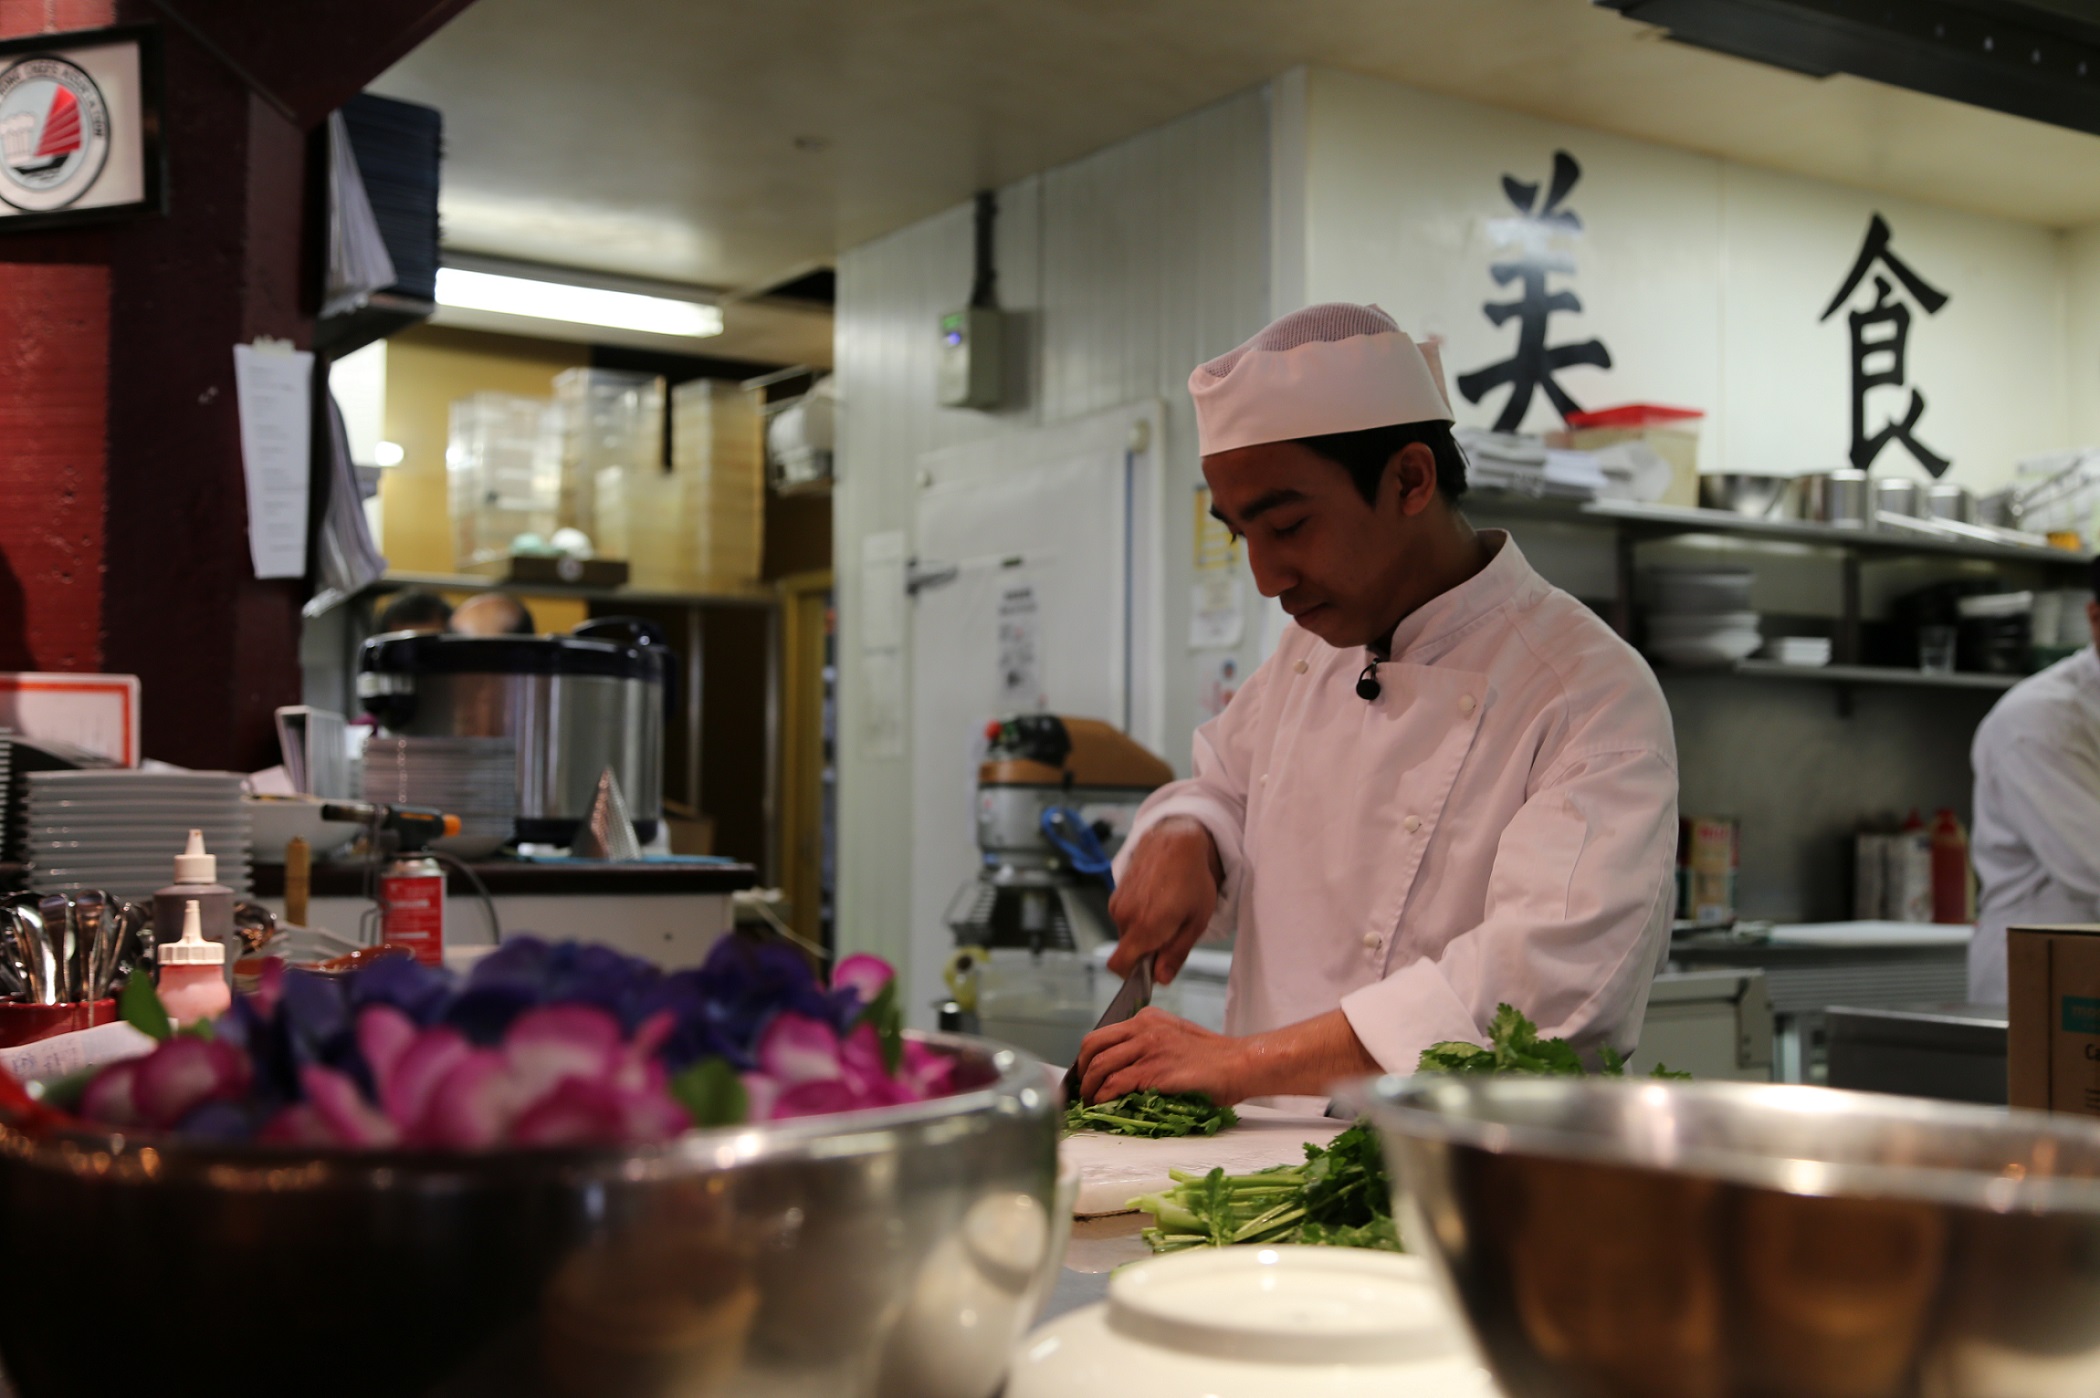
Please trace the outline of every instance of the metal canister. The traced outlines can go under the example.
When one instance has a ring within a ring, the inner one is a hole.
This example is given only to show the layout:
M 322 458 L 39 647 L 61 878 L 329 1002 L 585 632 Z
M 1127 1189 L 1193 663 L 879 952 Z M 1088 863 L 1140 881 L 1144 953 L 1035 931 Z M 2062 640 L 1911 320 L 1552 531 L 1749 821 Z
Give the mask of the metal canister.
M 380 875 L 381 943 L 404 947 L 420 961 L 434 967 L 443 963 L 445 871 L 436 859 L 422 854 L 405 854 L 391 861 Z

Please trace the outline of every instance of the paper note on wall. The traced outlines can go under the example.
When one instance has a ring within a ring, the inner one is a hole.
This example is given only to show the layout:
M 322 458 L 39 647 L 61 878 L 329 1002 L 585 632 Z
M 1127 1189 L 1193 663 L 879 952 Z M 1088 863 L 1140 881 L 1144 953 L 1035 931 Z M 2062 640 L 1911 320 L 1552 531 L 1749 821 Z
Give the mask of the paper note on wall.
M 903 612 L 906 596 L 906 547 L 904 531 L 885 531 L 864 536 L 861 549 L 860 650 L 867 652 L 899 649 L 903 642 Z
M 1034 587 L 1022 584 L 1002 591 L 998 612 L 997 652 L 1000 678 L 1000 707 L 1007 712 L 1030 712 L 1042 710 L 1046 704 L 1046 691 L 1040 671 L 1039 646 L 1040 615 Z
M 864 755 L 870 759 L 891 760 L 904 757 L 906 721 L 905 673 L 901 651 L 889 650 L 864 654 L 862 664 L 863 687 L 860 728 Z
M 312 426 L 310 410 L 312 355 L 271 340 L 233 346 L 252 567 L 257 578 L 301 577 L 306 571 Z
M 1230 570 L 1198 573 L 1193 585 L 1188 644 L 1191 649 L 1233 649 L 1240 644 L 1244 631 L 1243 595 L 1238 574 Z

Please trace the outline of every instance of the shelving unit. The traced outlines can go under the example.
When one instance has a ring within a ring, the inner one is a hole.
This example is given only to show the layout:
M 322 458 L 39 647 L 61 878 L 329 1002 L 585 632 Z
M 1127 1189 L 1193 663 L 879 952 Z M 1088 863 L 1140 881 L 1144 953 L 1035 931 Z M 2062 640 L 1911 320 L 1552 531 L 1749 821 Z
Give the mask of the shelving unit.
M 759 586 L 746 591 L 702 593 L 651 590 L 624 585 L 616 587 L 596 587 L 547 582 L 517 582 L 483 575 L 390 571 L 365 591 L 370 595 L 413 588 L 467 591 L 497 591 L 599 602 L 628 602 L 640 605 L 677 607 L 726 606 L 774 606 L 779 598 L 771 587 Z
M 1728 665 L 1704 668 L 1683 667 L 1659 668 L 1657 673 L 1666 678 L 1689 677 L 1738 677 L 1846 685 L 1875 685 L 1991 691 L 2004 691 L 2018 682 L 2018 676 L 1966 672 L 1934 673 L 1892 667 L 1847 665 L 1805 666 L 1753 659 Z

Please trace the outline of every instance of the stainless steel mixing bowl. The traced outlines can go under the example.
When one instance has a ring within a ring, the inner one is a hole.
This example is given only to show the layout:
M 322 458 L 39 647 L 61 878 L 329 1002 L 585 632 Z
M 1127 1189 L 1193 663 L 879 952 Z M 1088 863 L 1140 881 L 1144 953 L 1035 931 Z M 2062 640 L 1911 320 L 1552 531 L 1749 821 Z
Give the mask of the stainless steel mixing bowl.
M 1751 1398 L 2023 1398 L 2100 1392 L 2100 1123 L 1883 1095 L 1774 1085 L 1420 1077 L 1382 1080 L 1360 1093 L 1380 1126 L 1412 1243 L 1438 1262 L 1510 1398 Z
M 704 1133 L 640 1151 L 515 1151 L 469 1156 L 292 1153 L 153 1145 L 104 1136 L 40 1142 L 0 1128 L 0 1273 L 11 1280 L 0 1313 L 0 1355 L 20 1396 L 164 1391 L 233 1394 L 879 1395 L 883 1398 L 988 1398 L 1055 1276 L 1056 1105 L 1039 1062 L 984 1040 L 923 1036 L 962 1059 L 964 1092 L 924 1104 Z

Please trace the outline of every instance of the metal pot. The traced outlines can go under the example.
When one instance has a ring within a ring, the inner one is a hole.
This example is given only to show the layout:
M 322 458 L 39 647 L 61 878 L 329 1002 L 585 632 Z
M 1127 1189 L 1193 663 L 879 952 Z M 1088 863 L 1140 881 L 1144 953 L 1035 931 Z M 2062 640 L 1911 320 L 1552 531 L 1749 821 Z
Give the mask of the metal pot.
M 1608 1080 L 1418 1078 L 1378 1082 L 1355 1096 L 1373 1111 L 1395 1174 L 1405 1235 L 1442 1267 L 1504 1393 L 1519 1398 L 1583 1394 L 1861 1394 L 1987 1398 L 2026 1392 L 2091 1392 L 2100 1357 L 2100 1122 L 1801 1086 Z
M 1771 514 L 1790 484 L 1788 477 L 1745 473 L 1713 473 L 1699 476 L 1699 503 L 1702 508 L 1721 510 L 1752 518 L 1761 518 Z
M 166 1390 L 171 1356 L 195 1352 L 201 1329 L 219 1335 L 186 1373 L 211 1393 L 521 1395 L 780 1395 L 784 1398 L 988 1398 L 1055 1277 L 1062 1237 L 1054 1216 L 1058 1116 L 1043 1065 L 1011 1048 L 946 1034 L 919 1037 L 961 1059 L 966 1091 L 929 1103 L 703 1132 L 640 1151 L 520 1150 L 454 1156 L 216 1148 L 114 1135 L 40 1139 L 0 1128 L 0 1255 L 12 1276 L 39 1278 L 0 1309 L 0 1359 L 24 1397 Z M 230 1306 L 246 1317 L 229 1333 Z
M 1927 490 L 1925 513 L 1931 517 L 1971 525 L 1980 523 L 1978 501 L 1973 494 L 1961 486 L 1950 484 L 1934 484 Z
M 642 843 L 654 838 L 662 808 L 662 762 L 667 651 L 646 635 L 617 640 L 592 636 L 480 636 L 392 633 L 367 640 L 359 658 L 358 689 L 363 706 L 391 733 L 409 736 L 509 737 L 517 744 L 518 839 L 567 846 L 590 806 L 600 774 L 609 767 L 615 773 Z
M 1909 517 L 1916 517 L 1925 513 L 1925 491 L 1921 484 L 1913 480 L 1889 477 L 1885 477 L 1872 481 L 1872 498 L 1876 515 L 1883 512 Z
M 1787 496 L 1787 514 L 1793 518 L 1847 528 L 1866 528 L 1871 517 L 1869 479 L 1864 472 L 1841 470 L 1806 474 L 1795 477 Z

